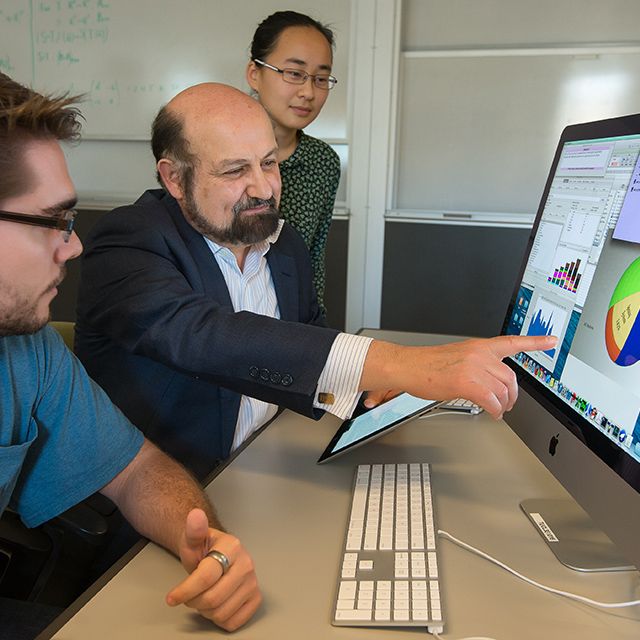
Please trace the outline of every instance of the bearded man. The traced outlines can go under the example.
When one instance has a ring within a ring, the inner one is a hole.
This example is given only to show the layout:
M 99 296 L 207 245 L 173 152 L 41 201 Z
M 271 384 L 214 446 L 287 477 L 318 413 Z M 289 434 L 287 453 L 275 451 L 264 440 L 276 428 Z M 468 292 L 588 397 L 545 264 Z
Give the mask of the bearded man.
M 82 260 L 75 349 L 88 371 L 137 427 L 202 479 L 259 427 L 267 422 L 281 406 L 318 420 L 326 410 L 343 419 L 350 417 L 363 391 L 370 391 L 366 404 L 374 406 L 395 389 L 430 399 L 469 398 L 497 417 L 510 408 L 518 395 L 514 373 L 500 360 L 513 352 L 538 348 L 545 339 L 504 337 L 425 348 L 406 347 L 331 330 L 324 323 L 312 282 L 311 260 L 303 240 L 293 228 L 279 219 L 277 208 L 281 187 L 278 166 L 278 149 L 271 121 L 261 104 L 238 90 L 222 84 L 205 83 L 184 90 L 159 111 L 152 128 L 152 145 L 162 190 L 147 191 L 135 204 L 117 209 L 100 220 L 88 235 Z
M 161 189 L 147 191 L 135 204 L 111 211 L 94 226 L 86 241 L 82 263 L 75 350 L 93 378 L 100 383 L 113 400 L 145 435 L 183 463 L 201 480 L 254 430 L 274 416 L 279 403 L 317 417 L 323 412 L 310 408 L 305 396 L 314 394 L 319 367 L 307 365 L 312 359 L 325 360 L 337 333 L 326 328 L 318 307 L 307 249 L 295 230 L 279 218 L 280 181 L 275 137 L 269 116 L 255 100 L 230 87 L 210 82 L 185 90 L 159 111 L 152 128 L 152 143 Z

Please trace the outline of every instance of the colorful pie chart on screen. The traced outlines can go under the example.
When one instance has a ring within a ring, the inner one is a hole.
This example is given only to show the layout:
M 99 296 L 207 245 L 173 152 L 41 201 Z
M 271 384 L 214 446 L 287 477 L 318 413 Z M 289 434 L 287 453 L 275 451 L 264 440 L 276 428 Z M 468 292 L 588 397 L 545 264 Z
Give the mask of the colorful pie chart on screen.
M 606 346 L 609 356 L 614 363 L 620 366 L 629 366 L 640 360 L 640 258 L 637 258 L 626 270 L 619 281 L 614 291 L 610 302 L 606 320 L 605 331 Z

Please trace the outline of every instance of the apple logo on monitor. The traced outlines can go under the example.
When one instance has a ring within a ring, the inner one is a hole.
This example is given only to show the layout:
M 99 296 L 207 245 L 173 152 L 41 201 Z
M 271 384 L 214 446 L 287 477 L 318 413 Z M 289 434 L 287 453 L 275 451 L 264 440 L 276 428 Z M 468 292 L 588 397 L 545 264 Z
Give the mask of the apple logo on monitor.
M 557 446 L 559 442 L 559 433 L 551 438 L 549 445 L 549 452 L 551 456 L 554 456 L 556 453 Z

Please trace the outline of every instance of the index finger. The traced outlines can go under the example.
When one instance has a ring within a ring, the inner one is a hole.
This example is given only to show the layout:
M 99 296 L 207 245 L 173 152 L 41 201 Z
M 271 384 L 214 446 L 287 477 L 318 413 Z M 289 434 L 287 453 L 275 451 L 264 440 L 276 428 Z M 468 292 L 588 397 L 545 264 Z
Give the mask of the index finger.
M 519 336 L 507 335 L 494 338 L 494 353 L 501 358 L 518 353 L 522 351 L 536 351 L 534 350 L 546 351 L 556 346 L 558 341 L 557 336 Z
M 219 562 L 213 558 L 205 558 L 198 565 L 194 571 L 180 584 L 172 589 L 166 597 L 167 604 L 174 606 L 187 602 L 198 596 L 218 582 L 223 574 L 222 568 Z

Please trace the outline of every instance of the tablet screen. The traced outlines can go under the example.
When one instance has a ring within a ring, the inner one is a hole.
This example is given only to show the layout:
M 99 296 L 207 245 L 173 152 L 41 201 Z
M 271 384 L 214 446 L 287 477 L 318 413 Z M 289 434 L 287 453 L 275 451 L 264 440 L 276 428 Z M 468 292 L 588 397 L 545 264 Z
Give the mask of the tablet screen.
M 324 463 L 331 459 L 382 435 L 410 420 L 442 404 L 438 401 L 420 399 L 402 392 L 400 395 L 377 407 L 366 411 L 360 415 L 344 422 L 339 429 L 317 462 Z

